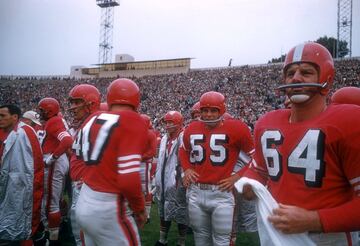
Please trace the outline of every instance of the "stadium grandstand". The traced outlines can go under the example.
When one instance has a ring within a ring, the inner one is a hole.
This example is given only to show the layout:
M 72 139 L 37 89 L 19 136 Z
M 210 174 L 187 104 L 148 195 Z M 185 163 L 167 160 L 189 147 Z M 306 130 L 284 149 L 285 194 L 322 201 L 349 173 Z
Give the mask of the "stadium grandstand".
M 123 64 L 134 68 L 126 71 L 136 72 L 139 68 L 138 76 L 133 73 L 127 77 L 134 79 L 140 86 L 142 97 L 140 112 L 148 114 L 156 124 L 163 115 L 169 110 L 179 110 L 185 115 L 186 119 L 190 119 L 189 110 L 193 104 L 198 101 L 201 94 L 206 91 L 213 90 L 221 92 L 226 96 L 228 112 L 237 118 L 241 118 L 252 127 L 260 116 L 271 110 L 283 107 L 284 96 L 275 90 L 282 79 L 281 68 L 282 64 L 269 64 L 197 69 L 190 69 L 190 58 L 167 60 L 153 61 L 149 64 L 163 63 L 168 64 L 171 60 L 174 67 L 177 62 L 186 64 L 174 73 L 160 74 L 155 73 L 155 69 L 142 69 L 142 66 L 149 62 L 139 62 L 125 61 L 121 63 L 114 63 L 111 67 L 115 64 Z M 66 110 L 68 106 L 67 101 L 68 93 L 73 86 L 79 83 L 87 83 L 95 85 L 102 92 L 103 101 L 105 101 L 106 88 L 113 78 L 120 77 L 120 73 L 113 76 L 95 76 L 87 78 L 67 76 L 57 76 L 47 77 L 35 76 L 29 77 L 1 76 L 0 90 L 1 96 L 0 104 L 13 103 L 20 105 L 23 111 L 35 109 L 39 100 L 44 97 L 54 97 L 60 101 L 65 118 L 69 118 Z M 333 90 L 345 86 L 360 86 L 360 57 L 335 60 L 336 74 Z
M 92 78 L 115 77 L 141 77 L 147 75 L 177 74 L 182 73 L 186 73 L 189 71 L 191 58 L 186 58 L 168 59 L 148 61 L 135 61 L 133 57 L 127 54 L 121 54 L 115 56 L 115 62 L 113 63 L 96 64 L 96 67 L 91 67 L 73 66 L 71 69 L 70 77 L 79 79 L 80 78 Z

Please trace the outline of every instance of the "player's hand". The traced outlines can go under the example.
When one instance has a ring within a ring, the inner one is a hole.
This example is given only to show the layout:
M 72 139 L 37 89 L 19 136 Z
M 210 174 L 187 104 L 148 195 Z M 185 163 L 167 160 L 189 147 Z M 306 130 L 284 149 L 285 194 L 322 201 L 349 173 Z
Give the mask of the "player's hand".
M 268 219 L 273 225 L 276 229 L 286 234 L 301 233 L 309 231 L 318 232 L 322 232 L 322 227 L 318 213 L 315 211 L 310 211 L 299 207 L 286 205 L 282 204 L 279 204 L 279 208 L 273 209 L 273 215 L 269 216 Z
M 218 184 L 221 191 L 231 191 L 234 187 L 235 182 L 237 182 L 240 178 L 240 176 L 239 175 L 235 173 L 229 177 L 221 180 Z
M 183 185 L 187 188 L 190 184 L 196 182 L 199 176 L 199 174 L 195 171 L 192 169 L 191 168 L 187 169 L 184 173 L 183 181 Z
M 144 226 L 147 220 L 147 213 L 145 209 L 144 210 L 138 213 L 135 213 L 134 215 L 135 221 L 139 229 L 142 229 Z
M 253 200 L 257 198 L 256 194 L 255 194 L 251 185 L 249 184 L 245 184 L 243 187 L 242 196 L 247 200 Z

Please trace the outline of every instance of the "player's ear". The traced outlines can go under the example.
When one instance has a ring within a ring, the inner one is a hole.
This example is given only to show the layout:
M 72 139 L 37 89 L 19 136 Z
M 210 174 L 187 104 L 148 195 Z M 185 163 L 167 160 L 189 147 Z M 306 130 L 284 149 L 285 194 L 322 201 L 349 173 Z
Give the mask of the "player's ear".
M 16 122 L 19 120 L 19 116 L 17 114 L 13 114 L 12 116 L 11 114 L 11 117 L 15 123 Z

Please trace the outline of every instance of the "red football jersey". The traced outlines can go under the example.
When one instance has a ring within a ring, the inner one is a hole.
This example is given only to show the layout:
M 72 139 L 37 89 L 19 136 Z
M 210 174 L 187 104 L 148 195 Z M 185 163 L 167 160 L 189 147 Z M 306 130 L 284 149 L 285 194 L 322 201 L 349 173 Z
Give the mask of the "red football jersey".
M 144 122 L 138 113 L 131 111 L 121 111 L 119 112 L 100 112 L 93 114 L 78 134 L 73 147 L 74 153 L 86 163 L 87 169 L 83 177 L 84 182 L 94 190 L 102 192 L 122 194 L 127 198 L 130 206 L 134 212 L 140 212 L 144 207 L 144 199 L 141 190 L 141 185 L 139 169 L 140 169 L 140 162 L 145 151 L 148 130 Z
M 81 130 L 87 123 L 92 117 L 94 115 L 98 113 L 94 113 L 94 114 L 88 116 L 80 125 L 77 129 L 73 128 L 71 129 L 74 129 L 73 138 L 74 136 L 74 141 L 72 147 L 72 152 L 70 158 L 70 176 L 72 181 L 82 181 L 85 174 L 87 170 L 89 170 L 91 166 L 87 166 L 81 157 L 81 153 L 79 147 L 81 143 L 81 135 L 78 134 Z
M 216 184 L 221 180 L 230 176 L 232 172 L 240 151 L 247 153 L 253 152 L 253 142 L 250 131 L 246 124 L 239 120 L 227 120 L 221 122 L 216 128 L 208 128 L 204 122 L 198 121 L 194 121 L 184 129 L 183 144 L 179 151 L 180 158 L 183 169 L 193 168 L 199 175 L 198 183 Z
M 157 138 L 154 131 L 152 129 L 148 129 L 148 133 L 146 146 L 147 146 L 146 150 L 143 156 L 143 161 L 151 160 L 155 155 L 156 157 L 157 147 Z
M 266 184 L 271 193 L 277 202 L 300 207 L 310 210 L 318 210 L 325 231 L 336 231 L 355 226 L 350 221 L 355 221 L 360 230 L 360 205 L 359 201 L 360 181 L 360 107 L 352 105 L 331 105 L 322 113 L 313 119 L 297 123 L 289 123 L 290 110 L 278 110 L 270 112 L 258 121 L 255 128 L 255 161 L 245 175 L 252 178 L 256 178 Z M 354 196 L 356 190 L 355 204 L 348 203 Z M 262 179 L 260 175 L 255 175 L 266 172 L 266 179 Z M 335 207 L 346 204 L 343 208 L 335 209 Z
M 66 128 L 62 119 L 60 116 L 54 116 L 47 121 L 44 126 L 44 131 L 42 134 L 41 131 L 37 131 L 38 137 L 42 146 L 43 154 L 54 153 L 57 148 L 58 148 L 61 141 L 65 138 L 69 137 L 71 138 L 70 134 L 67 132 Z M 71 146 L 71 142 L 70 144 L 67 148 Z

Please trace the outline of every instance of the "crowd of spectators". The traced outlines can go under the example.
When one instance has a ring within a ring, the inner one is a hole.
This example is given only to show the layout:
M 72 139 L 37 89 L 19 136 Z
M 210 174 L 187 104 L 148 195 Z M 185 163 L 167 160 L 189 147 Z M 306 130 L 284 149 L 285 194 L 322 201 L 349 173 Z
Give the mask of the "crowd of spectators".
M 226 96 L 228 112 L 236 118 L 241 118 L 252 128 L 256 120 L 267 111 L 283 107 L 284 96 L 275 89 L 282 82 L 282 64 L 267 64 L 266 65 L 230 67 L 211 69 L 194 69 L 185 74 L 162 75 L 137 78 L 131 78 L 140 86 L 142 97 L 140 112 L 148 114 L 156 125 L 168 110 L 177 110 L 182 112 L 186 119 L 190 119 L 190 110 L 204 92 L 214 90 L 222 93 Z M 75 85 L 81 83 L 88 83 L 96 86 L 102 94 L 104 102 L 108 84 L 115 78 L 77 80 L 75 79 L 53 77 L 45 80 L 34 77 L 22 78 L 15 78 L 0 77 L 0 91 L 1 95 L 0 104 L 14 103 L 20 106 L 23 111 L 34 110 L 39 100 L 45 97 L 55 97 L 61 104 L 63 115 L 67 118 L 68 114 L 67 110 L 68 106 L 67 100 L 70 89 Z M 348 59 L 335 62 L 336 74 L 333 91 L 344 86 L 360 86 L 360 59 Z

